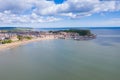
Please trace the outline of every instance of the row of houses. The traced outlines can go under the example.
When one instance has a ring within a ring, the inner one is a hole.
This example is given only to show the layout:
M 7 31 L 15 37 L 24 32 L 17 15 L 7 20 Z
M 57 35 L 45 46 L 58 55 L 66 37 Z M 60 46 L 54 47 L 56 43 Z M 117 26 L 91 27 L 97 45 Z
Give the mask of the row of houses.
M 0 33 L 0 40 L 4 40 L 11 39 L 13 41 L 19 40 L 17 38 L 17 35 L 16 34 L 8 33 Z
M 26 37 L 24 36 L 35 37 L 33 38 L 37 37 L 40 37 L 41 32 L 31 31 L 27 32 L 29 31 L 24 32 L 26 31 L 22 32 L 23 31 L 19 32 L 1 32 L 0 30 L 0 40 L 12 39 L 10 40 L 14 41 L 18 40 L 17 37 L 17 36 L 21 36 Z
M 27 36 L 28 37 L 37 38 L 40 37 L 38 38 L 42 37 L 41 38 L 49 36 L 53 35 L 51 36 L 55 35 L 53 34 L 48 32 L 38 31 L 23 31 L 11 32 L 7 31 L 9 32 L 4 32 L 0 31 L 0 40 L 4 40 L 11 39 L 13 41 L 17 41 L 17 39 L 18 41 L 17 36 L 21 36 L 26 37 Z
M 59 32 L 53 32 L 55 31 L 51 32 L 39 31 L 21 31 L 17 32 L 19 31 L 15 32 L 11 32 L 7 31 L 9 32 L 4 32 L 0 31 L 0 40 L 11 39 L 13 41 L 17 41 L 18 40 L 17 36 L 21 36 L 25 37 L 28 36 L 34 38 L 39 38 L 37 37 L 42 38 L 50 36 L 54 36 L 54 38 L 64 39 L 68 39 L 83 40 L 87 39 L 86 40 L 88 39 L 92 39 L 96 37 L 97 36 L 93 35 L 87 36 L 88 35 L 84 36 L 80 36 L 78 33 L 70 32 L 65 32 L 59 31 L 61 32 L 57 31 Z

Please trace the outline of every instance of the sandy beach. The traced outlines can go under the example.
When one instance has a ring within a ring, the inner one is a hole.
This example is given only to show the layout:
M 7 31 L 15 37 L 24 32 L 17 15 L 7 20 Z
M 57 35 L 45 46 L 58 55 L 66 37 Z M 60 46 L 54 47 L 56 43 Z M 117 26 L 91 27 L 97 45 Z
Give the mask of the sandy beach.
M 14 42 L 6 44 L 1 44 L 0 47 L 0 51 L 4 51 L 4 50 L 16 47 L 21 45 L 28 44 L 29 43 L 38 41 L 45 40 L 55 39 L 54 36 L 46 36 L 48 37 L 41 38 L 37 38 L 29 40 L 26 40 Z

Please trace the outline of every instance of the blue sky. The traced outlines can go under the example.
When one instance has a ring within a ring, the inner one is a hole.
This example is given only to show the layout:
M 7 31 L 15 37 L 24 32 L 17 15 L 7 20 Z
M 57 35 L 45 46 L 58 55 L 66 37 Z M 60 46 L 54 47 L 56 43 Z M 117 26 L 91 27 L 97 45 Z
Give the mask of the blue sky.
M 120 27 L 120 1 L 118 0 L 109 0 L 105 1 L 95 0 L 13 0 L 15 1 L 7 0 L 0 0 L 1 5 L 0 6 L 0 27 L 7 27 L 11 26 L 14 27 L 31 27 L 44 28 L 49 27 L 47 28 L 54 27 Z
M 57 4 L 60 4 L 64 2 L 65 1 L 67 0 L 55 0 L 53 1 Z

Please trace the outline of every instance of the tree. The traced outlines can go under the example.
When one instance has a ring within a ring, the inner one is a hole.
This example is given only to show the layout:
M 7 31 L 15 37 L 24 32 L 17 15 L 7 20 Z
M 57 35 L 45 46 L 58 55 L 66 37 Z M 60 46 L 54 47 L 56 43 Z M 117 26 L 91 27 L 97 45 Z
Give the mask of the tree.
M 19 35 L 17 37 L 19 40 L 23 40 L 25 38 L 23 36 Z

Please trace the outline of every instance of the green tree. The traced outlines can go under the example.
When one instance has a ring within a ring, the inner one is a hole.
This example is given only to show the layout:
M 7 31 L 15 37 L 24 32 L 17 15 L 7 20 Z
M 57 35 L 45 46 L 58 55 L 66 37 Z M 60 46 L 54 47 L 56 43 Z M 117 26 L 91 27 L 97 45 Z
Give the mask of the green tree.
M 4 40 L 3 39 L 2 44 L 11 43 L 12 43 L 12 40 L 10 39 L 6 40 Z
M 19 35 L 17 36 L 18 40 L 23 40 L 25 38 L 23 36 Z

